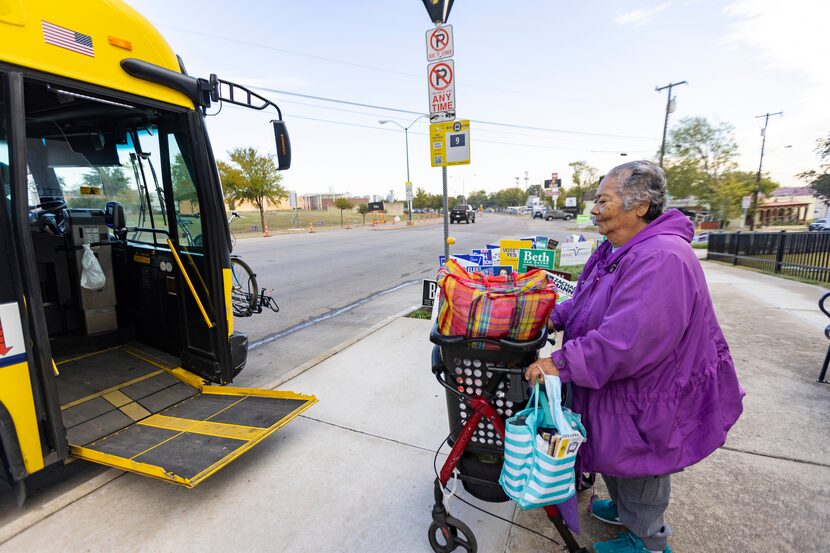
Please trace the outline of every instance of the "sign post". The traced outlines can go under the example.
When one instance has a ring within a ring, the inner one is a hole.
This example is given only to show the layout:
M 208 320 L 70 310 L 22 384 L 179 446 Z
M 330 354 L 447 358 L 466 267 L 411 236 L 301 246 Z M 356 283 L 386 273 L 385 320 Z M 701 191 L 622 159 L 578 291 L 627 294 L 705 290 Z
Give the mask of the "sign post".
M 455 74 L 454 62 L 451 58 L 454 52 L 453 28 L 446 25 L 454 0 L 423 0 L 424 5 L 435 28 L 426 32 L 426 46 L 428 66 L 427 74 L 429 90 L 430 123 L 454 122 L 456 110 L 454 78 Z M 448 136 L 443 136 L 438 147 L 444 149 L 440 159 L 442 163 L 436 164 L 434 154 L 432 166 L 442 166 L 442 172 L 444 224 L 444 257 L 449 260 L 449 222 L 448 193 L 446 161 L 448 153 L 446 143 Z M 451 150 L 458 159 L 467 159 L 453 164 L 469 163 L 469 124 L 468 120 L 466 134 L 457 130 L 449 139 L 454 142 L 451 146 L 460 150 Z M 436 148 L 431 127 L 432 149 Z

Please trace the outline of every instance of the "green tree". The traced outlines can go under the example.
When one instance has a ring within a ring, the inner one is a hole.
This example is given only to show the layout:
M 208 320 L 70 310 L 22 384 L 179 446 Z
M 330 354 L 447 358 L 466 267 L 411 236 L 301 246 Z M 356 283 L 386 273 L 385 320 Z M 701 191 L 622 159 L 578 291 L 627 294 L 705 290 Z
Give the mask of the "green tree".
M 341 228 L 343 225 L 343 211 L 348 209 L 352 209 L 355 205 L 345 197 L 340 197 L 335 200 L 334 206 L 340 210 L 341 220 Z
M 826 203 L 830 202 L 830 134 L 825 138 L 817 139 L 817 146 L 815 150 L 821 161 L 820 165 L 818 170 L 811 170 L 800 173 L 798 177 L 808 182 L 808 186 L 813 190 L 815 196 L 821 199 Z
M 471 192 L 467 197 L 468 203 L 474 207 L 480 207 L 486 204 L 488 200 L 488 194 L 483 190 Z
M 430 195 L 421 187 L 417 188 L 413 197 L 412 204 L 413 208 L 422 209 L 430 207 Z
M 780 185 L 763 175 L 759 183 L 757 179 L 757 172 L 731 171 L 721 176 L 718 196 L 720 203 L 720 212 L 724 220 L 736 217 L 742 213 L 741 201 L 744 196 L 752 195 L 757 187 L 761 194 L 768 195 Z
M 495 203 L 501 207 L 520 206 L 524 206 L 527 201 L 527 192 L 521 188 L 517 187 L 513 187 L 500 190 L 495 194 Z
M 173 164 L 171 166 L 171 174 L 174 196 L 177 202 L 186 201 L 196 202 L 198 200 L 196 190 L 190 172 L 185 164 L 182 154 L 179 153 L 175 156 Z
M 112 167 L 96 167 L 91 171 L 82 175 L 82 186 L 102 186 L 103 195 L 109 198 L 113 198 L 128 191 L 130 181 L 122 166 L 116 166 Z
M 368 204 L 360 203 L 357 208 L 357 212 L 362 215 L 363 219 L 363 225 L 365 225 L 365 220 L 366 216 L 369 212 Z
M 726 174 L 736 171 L 738 148 L 733 136 L 734 127 L 726 122 L 714 127 L 704 117 L 683 118 L 670 134 L 664 165 L 667 171 L 669 189 L 672 194 L 679 197 L 682 193 L 695 196 L 719 213 L 724 221 L 740 204 L 740 197 L 734 197 L 735 182 L 732 178 L 728 184 L 725 179 Z
M 247 201 L 252 202 L 259 210 L 262 228 L 265 229 L 265 221 L 264 210 L 267 202 L 277 203 L 289 195 L 281 185 L 282 175 L 278 171 L 271 155 L 260 155 L 256 149 L 251 147 L 243 148 L 239 147 L 228 152 L 230 163 L 219 161 L 218 167 L 226 197 L 235 203 Z
M 599 173 L 597 169 L 591 166 L 585 161 L 575 161 L 568 164 L 572 171 L 572 180 L 573 186 L 564 193 L 565 197 L 575 196 L 577 200 L 577 207 L 578 213 L 582 213 L 584 206 L 584 202 L 582 199 L 584 193 L 596 187 L 599 179 Z

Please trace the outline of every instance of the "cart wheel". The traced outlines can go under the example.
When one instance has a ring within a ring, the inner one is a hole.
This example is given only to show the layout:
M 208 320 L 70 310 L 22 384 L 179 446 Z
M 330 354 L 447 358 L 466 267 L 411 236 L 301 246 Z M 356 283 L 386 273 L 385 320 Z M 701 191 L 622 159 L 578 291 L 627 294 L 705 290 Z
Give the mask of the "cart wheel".
M 477 553 L 477 542 L 470 528 L 464 523 L 452 517 L 446 517 L 444 526 L 438 523 L 433 521 L 429 528 L 429 541 L 432 548 L 436 553 L 450 553 L 460 547 L 468 553 Z

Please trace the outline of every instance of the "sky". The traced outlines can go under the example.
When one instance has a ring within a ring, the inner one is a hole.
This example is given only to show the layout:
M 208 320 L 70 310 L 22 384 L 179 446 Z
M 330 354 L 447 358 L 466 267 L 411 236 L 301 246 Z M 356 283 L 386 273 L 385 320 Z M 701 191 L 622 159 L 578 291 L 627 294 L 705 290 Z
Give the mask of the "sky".
M 470 134 L 471 164 L 448 168 L 450 196 L 481 189 L 491 192 L 511 186 L 540 183 L 556 172 L 567 186 L 572 175 L 567 163 L 584 160 L 603 174 L 616 165 L 635 159 L 656 159 L 662 135 L 667 93 L 654 90 L 671 82 L 689 81 L 673 89 L 678 101 L 669 128 L 685 117 L 704 117 L 712 123 L 734 125 L 741 171 L 758 171 L 763 121 L 755 116 L 782 111 L 783 115 L 770 118 L 763 170 L 783 186 L 804 186 L 794 175 L 817 167 L 816 140 L 830 133 L 830 66 L 826 60 L 825 26 L 830 17 L 830 3 L 820 0 L 699 0 L 571 2 L 563 0 L 456 0 L 448 19 L 454 30 L 457 119 L 472 119 Z M 348 192 L 356 196 L 394 193 L 403 199 L 406 176 L 406 153 L 404 131 L 391 124 L 381 126 L 378 120 L 393 120 L 409 128 L 410 181 L 431 193 L 442 192 L 441 170 L 430 166 L 428 120 L 412 121 L 429 111 L 425 33 L 433 27 L 421 0 L 286 0 L 222 2 L 215 0 L 127 0 L 159 29 L 194 76 L 211 74 L 252 87 L 280 105 L 291 136 L 293 165 L 284 175 L 284 187 L 302 193 Z M 267 123 L 274 115 L 227 105 L 207 122 L 217 159 L 227 159 L 227 151 L 240 145 L 274 153 L 273 135 Z

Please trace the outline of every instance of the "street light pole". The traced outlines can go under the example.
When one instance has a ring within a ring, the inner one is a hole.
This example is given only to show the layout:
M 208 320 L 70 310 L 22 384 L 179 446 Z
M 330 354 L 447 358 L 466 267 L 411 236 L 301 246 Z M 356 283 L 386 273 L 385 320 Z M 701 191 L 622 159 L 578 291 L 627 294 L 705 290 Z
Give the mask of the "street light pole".
M 757 208 L 758 197 L 760 190 L 760 185 L 765 146 L 766 134 L 769 118 L 772 116 L 778 115 L 782 116 L 784 112 L 769 113 L 769 112 L 763 115 L 756 116 L 756 118 L 765 118 L 765 124 L 761 132 L 762 136 L 762 145 L 759 164 L 759 167 L 756 178 L 756 186 L 753 192 L 750 217 L 750 231 L 754 231 Z
M 421 115 L 415 119 L 408 125 L 404 127 L 395 121 L 391 120 L 378 120 L 379 124 L 383 125 L 387 123 L 393 123 L 403 130 L 405 134 L 405 146 L 406 168 L 406 184 L 411 186 L 409 157 L 408 140 L 408 129 L 414 125 L 420 119 L 427 117 L 427 115 Z M 412 200 L 408 200 L 409 221 L 412 222 Z
M 688 83 L 684 80 L 679 82 L 671 83 L 662 87 L 656 87 L 655 90 L 659 92 L 663 90 L 668 89 L 666 109 L 660 155 L 659 162 L 660 167 L 663 168 L 663 161 L 665 153 L 665 148 L 667 129 L 669 114 L 673 111 L 671 103 L 672 101 L 672 97 L 671 93 L 673 87 Z

